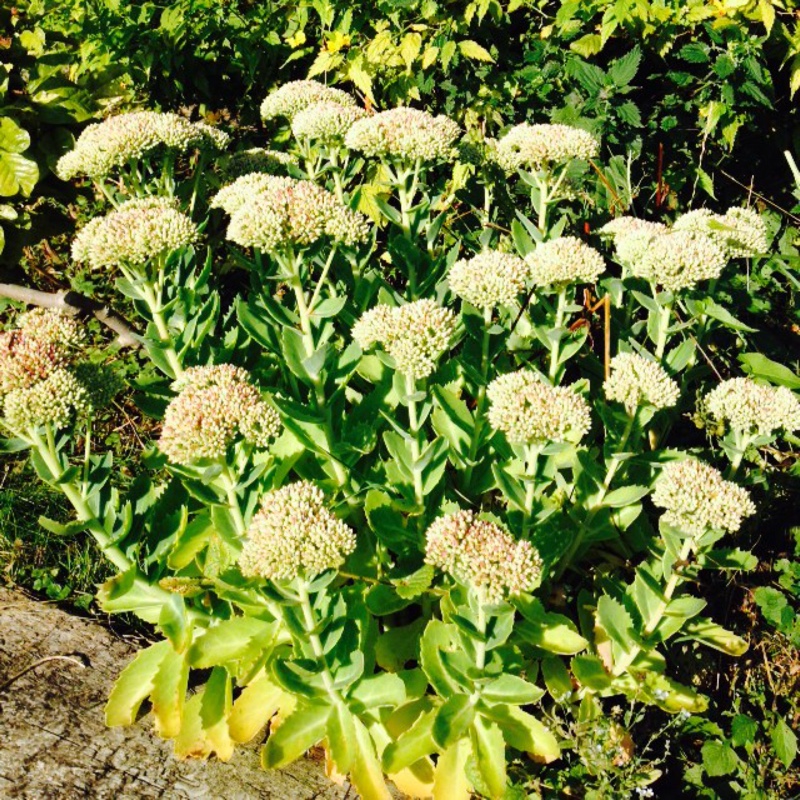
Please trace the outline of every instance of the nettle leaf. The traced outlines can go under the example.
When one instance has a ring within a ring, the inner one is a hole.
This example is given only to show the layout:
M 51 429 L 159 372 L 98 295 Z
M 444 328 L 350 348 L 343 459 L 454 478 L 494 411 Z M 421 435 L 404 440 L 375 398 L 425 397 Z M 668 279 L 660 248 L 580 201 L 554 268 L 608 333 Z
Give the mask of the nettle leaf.
M 791 766 L 796 757 L 798 748 L 796 735 L 782 717 L 780 718 L 772 729 L 771 738 L 773 748 L 778 758 L 787 769 Z
M 704 743 L 701 752 L 704 768 L 709 777 L 720 777 L 734 773 L 738 768 L 741 762 L 732 747 L 728 743 L 710 741 Z
M 483 46 L 472 40 L 463 40 L 458 43 L 458 47 L 461 53 L 466 57 L 475 60 L 494 63 L 494 59 L 488 51 Z
M 325 736 L 330 707 L 326 704 L 302 701 L 270 736 L 261 751 L 261 761 L 264 769 L 276 769 L 287 765 L 299 758 L 309 749 L 320 742 Z
M 640 48 L 636 46 L 630 52 L 613 62 L 608 71 L 608 75 L 617 87 L 623 87 L 628 85 L 634 78 L 638 70 L 642 56 Z

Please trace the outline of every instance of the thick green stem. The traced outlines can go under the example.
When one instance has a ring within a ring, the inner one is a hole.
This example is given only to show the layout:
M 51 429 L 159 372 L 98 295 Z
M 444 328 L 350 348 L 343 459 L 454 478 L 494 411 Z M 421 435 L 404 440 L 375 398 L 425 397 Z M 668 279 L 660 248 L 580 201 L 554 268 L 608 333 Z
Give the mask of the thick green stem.
M 569 548 L 562 558 L 554 577 L 558 580 L 570 565 L 577 554 L 588 532 L 595 517 L 603 507 L 603 503 L 621 463 L 620 457 L 623 453 L 633 430 L 638 416 L 638 407 L 633 415 L 629 415 L 625 428 L 617 448 L 617 452 L 613 454 L 597 499 L 588 510 L 588 514 L 578 530 Z
M 415 498 L 417 504 L 420 508 L 424 508 L 424 497 L 422 471 L 418 466 L 421 454 L 420 427 L 416 400 L 414 396 L 416 392 L 416 382 L 413 377 L 406 375 L 405 379 L 408 402 L 412 455 L 414 463 L 413 468 L 413 474 Z
M 161 291 L 160 286 L 156 287 L 145 281 L 139 289 L 140 296 L 147 306 L 159 337 L 160 342 L 164 345 L 163 349 L 164 355 L 173 373 L 174 379 L 183 376 L 184 368 L 174 347 L 173 340 L 166 321 L 160 299 Z
M 481 364 L 480 368 L 481 382 L 477 393 L 473 432 L 468 453 L 467 466 L 464 475 L 463 484 L 465 488 L 469 487 L 473 473 L 475 460 L 484 429 L 484 410 L 486 399 L 486 387 L 488 375 L 492 316 L 492 307 L 484 307 L 483 312 L 483 319 L 484 323 L 481 348 Z
M 241 537 L 246 533 L 246 523 L 240 507 L 237 491 L 237 480 L 229 465 L 226 462 L 220 475 L 223 488 L 225 492 L 229 508 L 233 517 L 237 532 Z
M 559 338 L 552 342 L 550 350 L 550 363 L 548 376 L 553 384 L 557 384 L 560 368 L 559 360 L 560 358 L 560 347 L 561 343 L 560 332 L 563 327 L 566 314 L 567 298 L 567 286 L 559 287 L 557 308 L 554 328 L 554 332 L 558 332 Z
M 663 358 L 668 338 L 668 332 L 671 320 L 672 301 L 660 307 L 659 313 L 660 317 L 659 322 L 655 356 L 660 362 Z
M 525 448 L 525 470 L 526 474 L 525 485 L 525 519 L 523 528 L 526 535 L 532 526 L 533 514 L 533 505 L 535 498 L 538 481 L 539 463 L 542 447 L 541 445 L 527 445 Z
M 479 671 L 485 669 L 486 655 L 486 644 L 484 640 L 486 635 L 487 621 L 486 613 L 484 605 L 484 599 L 481 592 L 478 598 L 478 612 L 477 627 L 478 631 L 481 635 L 481 639 L 475 642 L 476 656 L 476 666 Z

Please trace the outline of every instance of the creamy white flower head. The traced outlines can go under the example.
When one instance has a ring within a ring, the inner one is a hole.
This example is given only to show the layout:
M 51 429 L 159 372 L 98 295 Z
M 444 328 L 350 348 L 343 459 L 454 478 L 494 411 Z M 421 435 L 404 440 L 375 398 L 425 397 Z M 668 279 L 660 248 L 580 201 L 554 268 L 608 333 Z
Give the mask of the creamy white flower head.
M 462 510 L 437 519 L 429 528 L 426 535 L 426 562 L 448 573 L 458 581 L 470 586 L 482 595 L 487 603 L 501 602 L 506 595 L 517 595 L 533 588 L 541 581 L 542 561 L 538 553 L 528 541 L 517 541 L 497 523 L 480 519 L 471 511 Z
M 272 252 L 288 244 L 310 245 L 324 237 L 350 246 L 368 239 L 370 229 L 366 217 L 343 204 L 334 194 L 310 181 L 264 175 L 247 175 L 221 190 L 212 201 L 212 206 L 222 207 L 232 215 L 226 237 L 242 246 L 257 248 L 264 252 Z
M 295 116 L 292 121 L 292 131 L 295 137 L 312 139 L 327 143 L 342 140 L 355 122 L 368 116 L 366 111 L 355 106 L 346 106 L 336 102 L 324 101 L 309 106 Z
M 800 402 L 789 388 L 756 383 L 753 379 L 740 377 L 723 381 L 705 396 L 703 404 L 712 417 L 719 421 L 723 421 L 733 430 L 741 433 L 770 435 L 777 431 L 783 430 L 790 432 L 800 429 Z
M 231 139 L 230 135 L 218 127 L 204 122 L 197 122 L 192 124 L 202 137 L 199 142 L 199 146 L 206 148 L 220 151 L 224 150 L 229 146 Z
M 240 438 L 258 448 L 264 448 L 280 433 L 281 425 L 278 414 L 262 398 L 258 390 L 250 384 L 248 371 L 229 365 L 188 368 L 175 385 L 180 392 L 168 405 L 158 446 L 174 464 L 188 464 L 201 459 L 223 459 L 232 444 Z
M 36 309 L 20 316 L 18 330 L 0 332 L 0 396 L 15 389 L 26 388 L 48 377 L 51 373 L 72 363 L 80 347 L 86 343 L 86 330 L 78 320 L 57 310 Z
M 572 283 L 593 283 L 605 270 L 605 261 L 600 253 L 576 237 L 564 236 L 541 243 L 525 257 L 530 277 L 536 286 L 565 286 Z
M 251 148 L 246 150 L 233 153 L 220 164 L 220 171 L 225 180 L 234 181 L 239 178 L 255 173 L 260 173 L 270 175 L 284 175 L 289 167 L 297 163 L 296 158 L 290 154 L 279 151 L 260 148 Z
M 260 510 L 255 514 L 247 531 L 247 538 L 239 559 L 240 571 L 247 577 L 257 577 L 273 580 L 290 580 L 298 577 L 309 579 L 329 569 L 338 569 L 356 546 L 356 537 L 353 530 L 326 508 L 324 495 L 320 489 L 307 481 L 300 481 L 268 493 L 263 500 Z
M 599 143 L 595 137 L 583 130 L 573 126 L 557 124 L 536 124 L 522 123 L 512 128 L 497 141 L 494 153 L 494 158 L 501 168 L 510 173 L 522 168 L 539 170 L 549 165 L 562 164 L 574 159 L 586 160 L 595 157 L 599 151 Z
M 616 243 L 617 256 L 630 268 L 632 274 L 657 284 L 668 290 L 675 291 L 694 287 L 698 282 L 718 278 L 728 261 L 727 252 L 711 236 L 688 230 L 672 230 L 652 235 L 646 234 L 634 234 L 617 238 Z
M 719 471 L 700 461 L 692 458 L 667 464 L 657 482 L 652 498 L 655 505 L 666 510 L 661 518 L 668 524 L 694 536 L 699 536 L 709 529 L 719 531 L 736 532 L 740 528 L 743 518 L 752 515 L 756 509 L 746 490 L 734 483 L 724 479 Z
M 767 232 L 766 227 L 760 215 L 753 209 L 733 207 L 724 214 L 717 214 L 705 209 L 697 209 L 681 215 L 674 223 L 673 230 L 689 230 L 709 236 L 726 251 L 728 258 L 743 258 L 763 253 L 768 249 Z
M 461 132 L 457 123 L 445 116 L 433 116 L 427 112 L 405 107 L 398 107 L 374 115 L 358 121 L 351 127 L 345 138 L 345 143 L 348 148 L 359 151 L 369 157 L 387 157 L 407 161 L 433 161 L 452 160 L 455 154 L 455 144 Z
M 462 299 L 479 308 L 493 308 L 497 306 L 512 304 L 524 289 L 528 271 L 525 261 L 517 255 L 493 251 L 486 251 L 469 259 L 457 261 L 449 272 L 448 279 L 451 290 Z
M 86 175 L 92 178 L 101 178 L 115 169 L 145 156 L 160 148 L 164 148 L 182 152 L 201 146 L 211 146 L 221 149 L 227 146 L 227 135 L 202 123 L 192 123 L 177 114 L 148 111 L 140 111 L 110 117 L 102 122 L 87 126 L 76 141 L 75 148 L 60 158 L 56 166 L 56 172 L 64 181 L 79 175 Z
M 667 230 L 667 226 L 662 223 L 644 220 L 635 217 L 627 216 L 622 216 L 614 219 L 605 224 L 599 229 L 598 233 L 616 238 L 621 237 L 628 236 L 632 234 L 656 234 Z
M 492 428 L 503 432 L 511 443 L 529 445 L 540 445 L 549 442 L 579 442 L 591 428 L 590 408 L 587 401 L 570 387 L 550 386 L 531 370 L 522 369 L 496 378 L 487 386 L 487 396 L 490 402 L 488 418 Z
M 262 103 L 260 109 L 262 119 L 267 120 L 279 117 L 283 117 L 291 121 L 300 112 L 313 104 L 321 102 L 333 102 L 343 106 L 356 106 L 355 100 L 344 91 L 330 87 L 313 80 L 297 80 L 285 84 L 268 95 Z
M 16 430 L 24 431 L 44 425 L 50 425 L 56 430 L 69 427 L 76 415 L 90 410 L 91 402 L 89 390 L 69 369 L 57 368 L 44 379 L 30 385 L 12 390 L 6 396 L 4 402 L 5 417 L 9 425 Z
M 399 307 L 380 305 L 366 312 L 353 326 L 353 337 L 364 350 L 379 342 L 383 348 L 395 361 L 398 371 L 416 380 L 427 377 L 434 371 L 437 361 L 447 350 L 457 325 L 457 317 L 451 311 L 440 306 L 430 298 L 411 302 Z
M 191 219 L 179 211 L 171 199 L 158 197 L 128 200 L 105 217 L 94 218 L 79 231 L 72 243 L 72 256 L 75 261 L 84 262 L 95 269 L 126 265 L 141 266 L 153 259 L 163 256 L 196 242 L 199 237 L 198 231 Z
M 657 409 L 669 408 L 676 404 L 681 394 L 678 385 L 667 373 L 660 364 L 633 353 L 620 353 L 610 361 L 611 375 L 603 384 L 607 399 L 622 403 L 632 416 L 640 405 L 649 405 Z

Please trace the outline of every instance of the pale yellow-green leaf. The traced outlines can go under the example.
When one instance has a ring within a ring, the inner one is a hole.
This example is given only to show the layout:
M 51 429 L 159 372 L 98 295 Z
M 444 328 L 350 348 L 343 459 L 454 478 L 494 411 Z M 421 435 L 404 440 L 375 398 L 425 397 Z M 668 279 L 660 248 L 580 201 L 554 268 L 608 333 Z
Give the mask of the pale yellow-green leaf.
M 416 59 L 420 52 L 422 43 L 422 38 L 420 33 L 412 32 L 405 35 L 400 44 L 399 51 L 408 71 L 410 71 L 413 63 Z
M 483 46 L 472 40 L 463 40 L 458 43 L 458 47 L 462 55 L 470 59 L 494 63 L 494 59 L 488 51 Z
M 106 725 L 111 726 L 129 725 L 133 723 L 141 704 L 152 692 L 155 678 L 161 664 L 168 652 L 173 652 L 169 641 L 162 641 L 139 652 L 130 664 L 125 668 L 116 681 L 108 699 L 105 709 Z
M 386 785 L 382 769 L 375 752 L 374 746 L 368 731 L 358 718 L 354 718 L 356 744 L 355 753 L 355 758 L 350 776 L 352 784 L 363 800 L 391 800 L 391 796 Z
M 343 57 L 341 53 L 332 53 L 324 48 L 318 55 L 310 68 L 307 76 L 309 79 L 329 71 L 336 69 L 343 61 Z
M 372 79 L 365 68 L 363 55 L 359 52 L 347 65 L 347 78 L 372 102 L 374 102 L 374 97 L 372 89 Z
M 447 40 L 441 48 L 441 58 L 440 58 L 443 69 L 446 71 L 456 51 L 456 43 L 452 40 Z
M 170 739 L 180 734 L 182 715 L 186 697 L 189 667 L 184 654 L 177 653 L 170 647 L 160 665 L 153 683 L 153 690 L 150 696 L 156 732 L 161 738 Z
M 792 98 L 799 88 L 800 90 L 800 55 L 796 55 L 792 60 L 790 71 L 790 94 Z
M 472 788 L 466 776 L 466 762 L 471 750 L 471 742 L 465 738 L 458 741 L 445 750 L 439 757 L 434 774 L 433 795 L 433 800 L 468 800 L 472 795 Z
M 430 46 L 425 49 L 422 58 L 422 70 L 428 69 L 435 61 L 440 51 L 440 48 L 436 46 Z
M 770 0 L 759 0 L 758 6 L 761 13 L 761 19 L 768 35 L 770 34 L 774 24 L 776 16 L 775 8 Z
M 601 51 L 603 44 L 602 36 L 595 34 L 586 34 L 571 44 L 570 49 L 587 59 Z
M 279 708 L 286 708 L 290 701 L 289 696 L 281 689 L 269 680 L 265 673 L 261 673 L 258 677 L 249 684 L 235 700 L 228 721 L 230 735 L 236 742 L 247 742 L 257 735 L 266 725 Z

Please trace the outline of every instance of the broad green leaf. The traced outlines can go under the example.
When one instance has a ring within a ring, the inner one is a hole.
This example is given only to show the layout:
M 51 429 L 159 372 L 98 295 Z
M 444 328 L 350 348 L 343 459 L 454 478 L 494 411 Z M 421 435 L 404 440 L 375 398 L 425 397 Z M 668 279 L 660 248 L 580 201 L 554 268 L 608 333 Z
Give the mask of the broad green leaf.
M 192 630 L 187 614 L 183 597 L 178 594 L 172 594 L 163 605 L 159 617 L 159 627 L 163 633 L 169 640 L 176 652 L 183 653 L 191 642 Z
M 551 656 L 542 660 L 541 665 L 542 674 L 548 691 L 556 702 L 564 702 L 572 696 L 573 690 L 573 686 L 571 678 L 561 658 L 555 656 Z
M 356 790 L 364 800 L 392 800 L 392 796 L 389 792 L 384 780 L 381 764 L 376 755 L 374 745 L 368 731 L 358 718 L 354 718 L 355 734 L 355 756 L 350 778 L 352 783 Z
M 133 724 L 142 702 L 152 693 L 156 676 L 163 660 L 173 649 L 168 641 L 161 641 L 139 652 L 132 661 L 123 671 L 115 683 L 105 707 L 105 722 L 109 727 Z
M 327 733 L 326 740 L 331 758 L 338 772 L 346 775 L 350 770 L 356 756 L 355 728 L 353 715 L 345 705 L 337 703 L 331 709 L 327 724 Z
M 726 743 L 712 741 L 708 741 L 703 744 L 701 752 L 702 756 L 703 766 L 709 777 L 719 777 L 731 774 L 736 771 L 741 761 L 733 749 Z
M 736 747 L 740 747 L 755 742 L 755 738 L 758 732 L 759 726 L 756 721 L 745 715 L 737 714 L 731 722 L 731 742 Z
M 17 154 L 22 153 L 28 149 L 30 145 L 30 137 L 28 133 L 9 117 L 2 117 L 0 120 L 0 150 Z
M 487 708 L 481 708 L 481 714 L 496 723 L 499 727 L 507 744 L 519 751 L 532 754 L 536 758 L 548 763 L 559 758 L 561 754 L 557 739 L 543 723 L 531 714 L 524 711 L 515 705 L 495 705 Z
M 386 706 L 398 707 L 406 700 L 406 687 L 404 681 L 397 675 L 390 673 L 380 673 L 364 678 L 355 684 L 348 694 L 348 702 L 359 704 L 366 711 Z
M 571 661 L 571 669 L 576 679 L 583 685 L 595 691 L 601 691 L 609 687 L 612 681 L 611 677 L 606 670 L 601 659 L 593 655 L 576 655 Z
M 760 378 L 775 384 L 782 385 L 794 390 L 800 390 L 800 377 L 787 367 L 777 362 L 771 360 L 762 354 L 753 352 L 740 355 L 739 360 L 744 370 L 755 378 Z
M 462 738 L 474 719 L 475 713 L 475 707 L 468 696 L 463 694 L 456 694 L 445 701 L 436 714 L 432 730 L 433 741 L 442 749 L 449 747 Z
M 732 549 L 714 549 L 700 555 L 698 561 L 703 569 L 733 570 L 750 571 L 754 570 L 758 564 L 758 558 L 750 552 L 737 548 Z
M 417 718 L 413 725 L 394 742 L 386 747 L 383 754 L 383 769 L 389 774 L 398 772 L 432 753 L 438 752 L 438 748 L 433 738 L 433 727 L 436 717 L 436 710 L 425 712 Z
M 597 620 L 609 637 L 625 651 L 629 651 L 634 644 L 632 619 L 621 603 L 607 595 L 603 595 L 599 598 L 597 606 Z
M 432 566 L 427 564 L 409 575 L 398 579 L 392 579 L 392 583 L 398 596 L 403 599 L 413 599 L 424 593 L 430 586 L 434 578 L 435 572 Z
M 277 628 L 276 624 L 250 617 L 238 617 L 222 621 L 213 627 L 208 628 L 205 633 L 193 642 L 188 654 L 189 663 L 195 668 L 204 668 L 227 665 L 239 661 L 251 661 L 263 650 L 271 649 Z
M 608 75 L 617 87 L 623 87 L 628 85 L 636 75 L 641 61 L 641 50 L 637 45 L 625 55 L 613 62 L 608 70 Z
M 466 763 L 471 751 L 471 745 L 470 740 L 464 738 L 450 746 L 439 756 L 434 773 L 433 800 L 469 800 L 472 795 L 472 789 L 466 776 Z
M 238 742 L 247 742 L 257 735 L 266 725 L 274 714 L 289 701 L 285 692 L 268 678 L 263 671 L 258 677 L 245 687 L 234 703 L 229 717 L 228 724 L 231 737 Z
M 420 643 L 420 658 L 422 668 L 435 691 L 442 697 L 448 697 L 460 692 L 459 684 L 451 677 L 442 661 L 441 651 L 454 652 L 457 647 L 457 637 L 452 627 L 439 620 L 433 619 L 427 625 Z
M 505 673 L 481 687 L 481 698 L 490 703 L 510 703 L 525 705 L 538 702 L 544 694 L 544 690 L 520 677 Z
M 494 800 L 498 800 L 505 795 L 507 784 L 505 750 L 505 742 L 499 726 L 492 721 L 477 716 L 472 726 L 472 747 L 476 760 L 478 770 L 490 793 L 490 797 Z
M 749 645 L 747 641 L 731 632 L 714 622 L 706 618 L 696 618 L 683 625 L 681 640 L 685 638 L 694 640 L 720 651 L 733 656 L 742 656 L 748 649 Z
M 524 619 L 516 624 L 515 631 L 526 641 L 549 652 L 564 655 L 572 655 L 585 649 L 588 645 L 588 641 L 580 635 L 574 623 L 566 616 L 545 611 L 544 607 L 538 599 L 530 597 L 520 598 L 515 601 L 515 605 L 521 613 Z
M 797 754 L 797 738 L 795 734 L 784 719 L 780 718 L 772 729 L 771 738 L 773 748 L 778 758 L 787 769 L 791 766 L 795 759 Z
M 603 505 L 614 508 L 627 506 L 637 502 L 650 493 L 650 486 L 638 485 L 629 485 L 612 491 L 607 494 L 603 500 Z
M 265 769 L 273 769 L 286 766 L 302 756 L 306 751 L 321 741 L 325 735 L 327 719 L 330 713 L 329 705 L 303 702 L 298 705 L 288 718 L 283 721 L 278 728 L 271 733 L 261 752 L 261 761 Z
M 39 178 L 39 170 L 36 162 L 17 153 L 0 152 L 0 196 L 11 196 L 21 193 L 26 196 L 31 194 Z
M 470 59 L 494 63 L 494 59 L 488 51 L 483 46 L 472 40 L 463 40 L 458 43 L 458 47 L 462 55 Z

